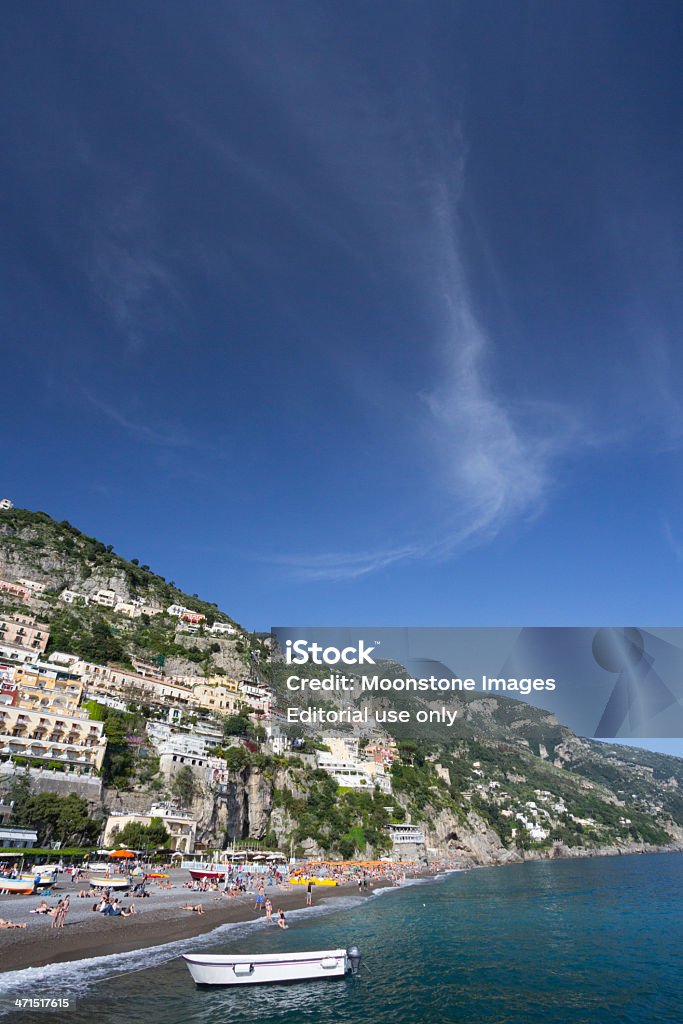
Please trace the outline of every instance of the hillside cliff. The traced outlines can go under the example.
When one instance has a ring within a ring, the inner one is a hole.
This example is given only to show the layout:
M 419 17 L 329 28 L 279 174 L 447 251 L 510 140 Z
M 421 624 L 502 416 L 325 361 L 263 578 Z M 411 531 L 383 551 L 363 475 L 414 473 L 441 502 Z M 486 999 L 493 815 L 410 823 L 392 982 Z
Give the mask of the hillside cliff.
M 92 660 L 129 664 L 132 656 L 161 662 L 169 674 L 206 675 L 216 672 L 236 676 L 243 675 L 250 664 L 252 638 L 217 605 L 188 594 L 144 564 L 122 558 L 107 544 L 88 536 L 66 521 L 58 522 L 45 513 L 16 508 L 0 512 L 0 578 L 11 582 L 24 577 L 45 585 L 46 590 L 23 607 L 51 626 L 50 650 L 66 650 Z M 91 599 L 101 590 L 113 591 L 120 602 L 141 601 L 157 614 L 144 614 L 135 620 L 96 604 L 77 603 L 66 605 L 58 599 L 65 588 Z M 219 622 L 234 625 L 237 631 L 233 637 L 190 635 L 179 630 L 178 618 L 164 614 L 171 605 L 180 605 L 206 616 L 207 623 Z M 23 610 L 17 598 L 0 592 L 0 610 Z

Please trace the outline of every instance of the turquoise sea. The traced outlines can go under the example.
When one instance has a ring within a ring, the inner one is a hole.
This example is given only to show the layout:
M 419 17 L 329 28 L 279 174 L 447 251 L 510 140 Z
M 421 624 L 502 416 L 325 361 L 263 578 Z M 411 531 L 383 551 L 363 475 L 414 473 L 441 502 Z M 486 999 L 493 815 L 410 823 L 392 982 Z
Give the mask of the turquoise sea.
M 543 862 L 458 873 L 384 892 L 362 903 L 352 898 L 288 915 L 291 927 L 285 932 L 259 924 L 226 926 L 204 939 L 107 958 L 0 976 L 0 1016 L 22 1022 L 55 1020 L 78 1024 L 253 1024 L 397 1024 L 457 1022 L 461 1024 L 681 1024 L 683 1020 L 683 855 L 672 854 Z M 360 978 L 234 990 L 197 990 L 178 955 L 191 949 L 255 952 L 273 950 L 288 951 L 346 946 L 357 942 L 367 965 Z M 69 1010 L 28 1012 L 12 1007 L 16 993 L 69 997 Z

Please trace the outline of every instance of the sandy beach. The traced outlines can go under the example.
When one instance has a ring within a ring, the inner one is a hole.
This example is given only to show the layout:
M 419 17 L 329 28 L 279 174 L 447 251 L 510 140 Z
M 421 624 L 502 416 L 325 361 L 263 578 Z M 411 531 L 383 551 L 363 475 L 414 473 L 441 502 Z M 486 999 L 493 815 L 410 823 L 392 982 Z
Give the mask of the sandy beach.
M 182 888 L 188 873 L 178 869 L 169 872 L 172 889 L 149 886 L 150 898 L 134 899 L 122 894 L 121 901 L 124 906 L 134 905 L 137 913 L 129 917 L 109 917 L 92 911 L 94 899 L 77 897 L 83 882 L 72 883 L 68 875 L 62 875 L 53 895 L 45 900 L 54 907 L 59 898 L 69 893 L 72 903 L 63 929 L 51 929 L 52 917 L 29 913 L 42 901 L 40 896 L 0 895 L 0 918 L 19 924 L 27 924 L 26 929 L 0 930 L 0 971 L 5 972 L 150 947 L 206 933 L 223 924 L 255 920 L 266 915 L 254 909 L 255 898 L 253 893 L 228 898 L 219 893 L 201 893 Z M 305 887 L 287 885 L 271 886 L 266 891 L 273 904 L 273 914 L 280 907 L 287 911 L 304 909 L 306 901 Z M 341 885 L 334 887 L 319 887 L 314 890 L 313 903 L 333 901 L 342 896 L 368 896 L 392 883 L 384 880 L 370 882 L 366 891 L 360 895 L 357 885 Z M 187 903 L 204 905 L 204 914 L 181 909 Z

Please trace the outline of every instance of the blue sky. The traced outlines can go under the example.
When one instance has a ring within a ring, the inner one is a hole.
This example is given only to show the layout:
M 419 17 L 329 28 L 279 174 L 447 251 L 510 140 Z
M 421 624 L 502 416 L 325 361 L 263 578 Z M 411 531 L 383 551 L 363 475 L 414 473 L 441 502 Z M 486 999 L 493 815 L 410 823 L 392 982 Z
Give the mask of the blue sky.
M 43 5 L 13 2 L 3 10 L 3 146 L 0 155 L 3 422 L 0 489 L 18 504 L 64 518 L 222 607 L 251 629 L 276 623 L 458 625 L 680 625 L 683 569 L 681 338 L 682 7 L 675 3 L 202 3 L 150 3 Z

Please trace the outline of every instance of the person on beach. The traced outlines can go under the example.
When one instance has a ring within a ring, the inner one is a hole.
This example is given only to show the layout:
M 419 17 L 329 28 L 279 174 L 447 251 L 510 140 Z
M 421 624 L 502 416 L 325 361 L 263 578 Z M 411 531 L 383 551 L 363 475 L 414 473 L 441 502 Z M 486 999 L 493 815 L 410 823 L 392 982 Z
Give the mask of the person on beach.
M 204 909 L 203 904 L 199 903 L 195 905 L 189 904 L 182 905 L 181 909 L 198 913 L 199 914 L 204 914 Z
M 45 900 L 42 900 L 40 904 L 34 909 L 29 912 L 33 914 L 49 915 L 51 911 L 49 906 Z
M 113 901 L 103 913 L 106 916 L 120 916 L 127 917 L 136 913 L 135 907 L 125 908 L 118 905 L 118 900 Z
M 285 913 L 283 908 L 278 908 L 278 925 L 280 928 L 285 929 L 288 927 L 286 923 Z
M 60 899 L 55 907 L 52 912 L 52 917 L 51 928 L 55 928 L 60 927 L 59 923 L 62 911 L 63 899 Z
M 256 897 L 256 901 L 254 906 L 254 910 L 258 910 L 259 914 L 263 906 L 264 902 L 264 898 L 263 889 L 260 885 Z
M 267 898 L 265 902 L 266 920 L 268 924 L 273 924 L 272 917 L 272 903 L 270 899 L 271 898 Z
M 4 930 L 11 929 L 26 929 L 27 925 L 25 923 L 21 924 L 8 921 L 4 919 L 0 918 L 0 929 Z
M 306 906 L 312 906 L 312 894 L 313 882 L 310 878 L 307 885 L 306 896 Z
M 67 914 L 70 908 L 70 895 L 67 894 L 62 901 L 61 911 L 59 916 L 59 920 L 56 927 L 63 928 Z

